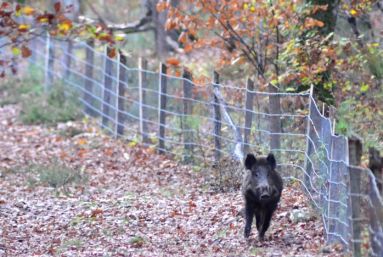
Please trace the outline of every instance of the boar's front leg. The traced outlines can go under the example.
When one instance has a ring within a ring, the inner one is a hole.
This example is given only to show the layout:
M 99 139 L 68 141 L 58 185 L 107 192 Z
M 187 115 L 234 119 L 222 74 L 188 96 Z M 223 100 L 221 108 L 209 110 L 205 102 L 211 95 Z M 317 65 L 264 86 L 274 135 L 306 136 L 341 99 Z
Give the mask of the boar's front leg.
M 254 209 L 252 207 L 247 204 L 246 204 L 245 208 L 246 218 L 246 223 L 244 233 L 244 237 L 247 238 L 250 236 L 251 227 L 254 215 Z
M 259 239 L 263 239 L 265 233 L 269 227 L 272 216 L 277 207 L 277 205 L 273 206 L 270 206 L 265 212 L 262 216 L 264 216 L 261 225 L 261 231 L 259 231 Z
M 262 215 L 260 211 L 259 211 L 255 213 L 256 221 L 256 225 L 258 232 L 260 232 L 262 221 L 261 223 Z

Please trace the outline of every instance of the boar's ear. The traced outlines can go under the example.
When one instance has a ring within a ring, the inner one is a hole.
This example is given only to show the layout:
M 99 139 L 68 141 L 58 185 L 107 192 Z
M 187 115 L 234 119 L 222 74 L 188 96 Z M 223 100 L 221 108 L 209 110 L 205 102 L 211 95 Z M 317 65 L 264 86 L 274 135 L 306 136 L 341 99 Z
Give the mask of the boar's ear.
M 272 169 L 276 168 L 276 161 L 274 155 L 272 153 L 268 153 L 270 154 L 266 157 L 268 158 L 266 158 Z
M 254 155 L 250 153 L 248 154 L 246 155 L 248 156 L 246 156 L 244 164 L 247 169 L 251 170 L 255 163 L 256 163 L 256 159 Z

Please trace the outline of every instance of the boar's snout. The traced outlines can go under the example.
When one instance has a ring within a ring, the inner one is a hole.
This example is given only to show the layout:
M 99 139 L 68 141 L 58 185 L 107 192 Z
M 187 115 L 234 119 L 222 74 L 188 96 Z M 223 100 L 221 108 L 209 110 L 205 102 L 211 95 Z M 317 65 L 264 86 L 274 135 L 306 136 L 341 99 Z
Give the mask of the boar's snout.
M 266 200 L 270 198 L 270 188 L 267 184 L 267 186 L 262 186 L 259 188 L 260 192 L 260 199 L 262 200 Z

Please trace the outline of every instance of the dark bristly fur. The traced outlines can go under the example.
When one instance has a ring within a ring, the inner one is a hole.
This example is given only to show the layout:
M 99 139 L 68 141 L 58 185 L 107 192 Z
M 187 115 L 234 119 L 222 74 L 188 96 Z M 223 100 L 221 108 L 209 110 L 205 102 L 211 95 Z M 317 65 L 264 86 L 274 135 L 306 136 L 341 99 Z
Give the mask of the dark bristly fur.
M 248 238 L 250 234 L 253 217 L 256 216 L 256 226 L 259 233 L 259 239 L 263 239 L 264 235 L 270 224 L 271 218 L 278 205 L 281 195 L 283 187 L 283 182 L 281 177 L 276 170 L 276 161 L 274 156 L 271 152 L 267 157 L 263 156 L 256 157 L 252 154 L 248 154 L 245 159 L 244 164 L 247 170 L 243 181 L 242 192 L 245 203 L 245 210 L 246 222 L 244 234 L 245 238 Z

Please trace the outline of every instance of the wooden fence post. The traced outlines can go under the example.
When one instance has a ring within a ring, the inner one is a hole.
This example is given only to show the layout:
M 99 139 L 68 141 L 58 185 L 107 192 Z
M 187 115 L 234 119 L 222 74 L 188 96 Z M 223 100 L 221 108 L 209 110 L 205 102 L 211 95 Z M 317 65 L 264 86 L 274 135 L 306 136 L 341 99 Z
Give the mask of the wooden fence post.
M 192 85 L 190 81 L 192 81 L 192 74 L 184 68 L 183 73 L 183 94 L 184 100 L 183 98 L 184 118 L 184 147 L 188 155 L 189 156 L 185 157 L 185 162 L 188 163 L 192 162 L 193 158 L 193 132 L 189 130 L 193 129 L 192 128 L 191 126 L 192 118 L 191 120 L 192 112 Z
M 280 95 L 269 95 L 269 106 L 270 114 L 274 114 L 273 116 L 270 116 L 269 122 L 270 132 L 274 134 L 270 134 L 270 146 L 271 150 L 276 149 L 274 150 L 279 150 L 280 148 L 280 142 L 281 124 L 281 117 L 275 114 L 280 114 L 281 112 L 280 99 Z M 275 86 L 270 83 L 269 83 L 268 87 L 269 89 L 269 93 L 278 93 L 279 89 Z
M 94 52 L 94 40 L 92 39 L 87 40 L 88 47 L 86 47 L 86 61 L 85 74 L 86 80 L 85 78 L 84 93 L 84 101 L 85 99 L 84 109 L 85 113 L 91 117 L 96 113 L 94 113 L 92 108 L 93 100 L 92 94 L 93 90 L 93 80 L 92 82 L 93 76 Z
M 304 177 L 304 182 L 306 187 L 309 192 L 311 192 L 311 185 L 310 180 L 311 182 L 312 165 L 309 159 L 312 154 L 314 148 L 313 143 L 314 143 L 312 139 L 312 131 L 311 126 L 314 126 L 314 124 L 311 124 L 312 113 L 311 112 L 312 106 L 312 102 L 314 98 L 313 93 L 314 89 L 312 84 L 311 86 L 309 100 L 309 108 L 307 120 L 306 139 L 306 153 L 304 161 L 304 168 L 306 172 L 305 176 Z
M 112 72 L 113 64 L 109 57 L 111 50 L 112 49 L 106 46 L 105 60 L 105 65 L 104 70 L 105 72 L 104 77 L 104 81 L 103 102 L 103 112 L 102 123 L 103 127 L 108 127 L 109 123 L 109 107 L 111 98 L 112 82 Z
M 246 97 L 246 101 L 245 108 L 246 106 L 245 119 L 244 140 L 243 153 L 245 157 L 249 151 L 249 140 L 251 132 L 252 123 L 253 117 L 253 98 L 254 82 L 249 78 L 247 78 L 247 86 Z
M 370 236 L 371 250 L 375 256 L 383 256 L 383 203 L 379 199 L 379 195 L 383 197 L 382 179 L 382 175 L 383 160 L 379 152 L 375 148 L 369 147 L 369 167 L 375 178 L 370 177 L 370 185 L 369 196 L 371 200 L 369 215 L 371 228 L 370 232 Z
M 146 74 L 147 66 L 148 63 L 147 60 L 140 57 L 139 60 L 139 66 L 138 64 L 139 72 L 139 99 L 140 107 L 139 105 L 140 126 L 141 140 L 144 145 L 149 143 L 148 132 L 147 124 L 146 119 L 147 119 L 146 106 L 146 92 L 145 88 L 147 87 L 147 78 Z
M 349 189 L 351 212 L 352 236 L 353 252 L 355 257 L 361 257 L 361 247 L 362 243 L 361 232 L 361 223 L 360 219 L 361 217 L 361 213 L 360 204 L 361 206 L 360 195 L 361 191 L 360 188 L 361 172 L 359 168 L 348 167 L 349 173 Z M 361 164 L 362 148 L 362 144 L 359 138 L 355 136 L 348 138 L 349 156 L 349 164 L 356 167 Z
M 47 33 L 46 45 L 46 49 L 45 72 L 45 93 L 48 93 L 51 89 L 53 82 L 53 75 L 54 57 L 55 59 L 54 52 L 54 42 L 51 42 L 51 37 L 49 33 Z
M 127 57 L 119 52 L 118 57 L 118 79 L 117 98 L 116 127 L 116 137 L 119 138 L 123 137 L 124 133 L 124 120 L 125 122 L 124 116 L 125 118 L 124 109 L 125 91 L 126 75 L 126 71 L 125 67 L 127 63 Z
M 69 78 L 71 74 L 70 67 L 71 69 L 71 58 L 73 57 L 69 56 L 72 54 L 73 46 L 73 42 L 70 37 L 67 41 L 67 48 L 65 56 L 66 58 L 65 62 L 66 68 L 66 79 L 70 79 Z
M 159 149 L 159 154 L 164 154 L 165 152 L 165 139 L 164 141 L 165 135 L 166 113 L 165 114 L 166 107 L 166 103 L 167 95 L 166 97 L 167 89 L 167 78 L 166 76 L 167 72 L 167 68 L 165 64 L 161 63 L 160 62 L 159 85 L 159 93 L 160 91 L 159 98 Z
M 214 95 L 214 134 L 215 150 L 214 148 L 215 163 L 216 167 L 218 167 L 221 157 L 221 124 L 221 114 L 220 109 L 219 100 L 216 95 L 212 94 Z M 214 72 L 213 74 L 214 88 L 218 88 L 219 80 L 219 73 L 215 71 Z

